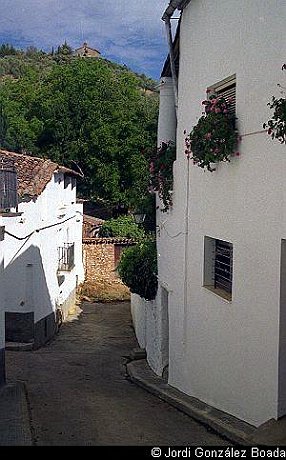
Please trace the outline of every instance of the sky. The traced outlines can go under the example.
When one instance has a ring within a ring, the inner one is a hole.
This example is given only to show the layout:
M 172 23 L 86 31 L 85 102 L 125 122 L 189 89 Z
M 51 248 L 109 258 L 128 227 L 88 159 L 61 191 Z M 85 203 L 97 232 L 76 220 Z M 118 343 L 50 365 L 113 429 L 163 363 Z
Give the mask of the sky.
M 161 17 L 170 0 L 11 0 L 0 0 L 0 43 L 8 43 L 23 49 L 29 46 L 34 46 L 48 52 L 65 41 L 74 48 L 79 48 L 85 40 L 88 45 L 99 50 L 104 58 L 126 65 L 135 71 L 158 79 L 168 51 L 164 25 Z

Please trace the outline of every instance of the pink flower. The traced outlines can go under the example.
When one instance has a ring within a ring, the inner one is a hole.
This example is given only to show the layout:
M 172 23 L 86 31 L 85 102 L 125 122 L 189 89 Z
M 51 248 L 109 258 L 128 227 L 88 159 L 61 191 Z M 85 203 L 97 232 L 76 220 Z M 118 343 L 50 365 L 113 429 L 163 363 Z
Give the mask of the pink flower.
M 227 108 L 226 110 L 225 108 L 223 111 L 224 114 L 227 114 L 228 112 Z
M 221 113 L 221 109 L 219 107 L 215 107 L 214 111 L 215 111 L 216 114 Z
M 212 136 L 212 135 L 210 132 L 206 134 L 205 137 L 207 140 L 210 140 Z

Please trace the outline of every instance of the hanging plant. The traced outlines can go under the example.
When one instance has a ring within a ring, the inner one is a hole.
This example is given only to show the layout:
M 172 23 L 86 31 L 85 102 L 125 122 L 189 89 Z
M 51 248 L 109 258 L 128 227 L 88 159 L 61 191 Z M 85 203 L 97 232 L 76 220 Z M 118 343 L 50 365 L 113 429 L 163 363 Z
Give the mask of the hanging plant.
M 263 128 L 267 130 L 268 134 L 273 138 L 271 139 L 276 139 L 282 144 L 286 144 L 286 103 L 285 92 L 279 83 L 278 85 L 281 89 L 281 93 L 282 97 L 278 98 L 273 96 L 271 101 L 267 104 L 273 111 L 273 116 L 268 122 L 263 124 Z M 286 64 L 282 65 L 282 70 L 286 70 Z
M 192 159 L 194 164 L 204 169 L 205 168 L 209 171 L 215 171 L 213 164 L 221 162 L 229 162 L 232 155 L 239 155 L 239 151 L 235 153 L 238 142 L 238 133 L 235 126 L 235 117 L 231 109 L 231 100 L 227 100 L 223 97 L 211 95 L 208 100 L 204 100 L 202 104 L 204 107 L 204 113 L 185 140 L 186 146 L 185 154 Z
M 172 204 L 173 175 L 173 164 L 176 158 L 176 145 L 172 141 L 167 142 L 163 142 L 158 149 L 149 151 L 146 154 L 149 163 L 150 181 L 149 192 L 157 192 L 163 204 L 162 212 L 166 212 Z

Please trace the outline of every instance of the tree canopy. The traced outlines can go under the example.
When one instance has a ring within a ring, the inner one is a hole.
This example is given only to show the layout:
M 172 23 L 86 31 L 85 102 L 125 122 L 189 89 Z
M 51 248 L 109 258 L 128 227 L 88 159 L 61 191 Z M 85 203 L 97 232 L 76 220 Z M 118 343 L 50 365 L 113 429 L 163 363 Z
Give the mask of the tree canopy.
M 66 166 L 81 169 L 85 175 L 79 187 L 82 196 L 96 200 L 101 200 L 114 207 L 119 206 L 128 208 L 141 206 L 147 199 L 146 194 L 148 178 L 148 164 L 141 151 L 156 144 L 156 132 L 158 101 L 157 93 L 149 94 L 145 92 L 147 80 L 131 72 L 129 69 L 101 59 L 85 59 L 71 56 L 68 46 L 65 42 L 55 55 L 48 55 L 40 51 L 16 57 L 10 53 L 0 60 L 0 147 L 39 156 L 46 157 Z M 6 65 L 7 69 L 3 71 L 1 76 L 1 68 Z M 13 65 L 18 68 L 13 74 Z

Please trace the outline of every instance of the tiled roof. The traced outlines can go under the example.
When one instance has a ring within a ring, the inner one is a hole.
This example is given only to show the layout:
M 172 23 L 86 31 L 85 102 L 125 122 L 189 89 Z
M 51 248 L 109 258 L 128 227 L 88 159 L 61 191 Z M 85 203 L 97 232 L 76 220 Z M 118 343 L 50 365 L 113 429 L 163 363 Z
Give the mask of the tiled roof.
M 79 175 L 78 173 L 67 168 L 60 166 L 50 160 L 7 151 L 0 149 L 0 166 L 1 162 L 6 162 L 13 163 L 14 167 L 16 168 L 18 181 L 18 195 L 21 197 L 26 196 L 31 198 L 39 196 L 51 179 L 55 172 L 60 172 L 72 175 Z
M 86 214 L 84 214 L 83 217 L 83 222 L 87 224 L 88 225 L 100 225 L 104 223 L 105 221 L 105 220 L 92 216 L 90 216 Z
M 88 238 L 93 237 L 91 238 L 97 237 L 99 231 L 101 226 L 105 221 L 99 218 L 98 218 L 84 214 L 83 217 L 83 238 Z
M 83 238 L 83 243 L 88 244 L 108 244 L 127 245 L 134 245 L 138 242 L 135 239 L 114 237 L 108 238 L 100 237 L 102 238 L 97 237 L 95 238 Z

